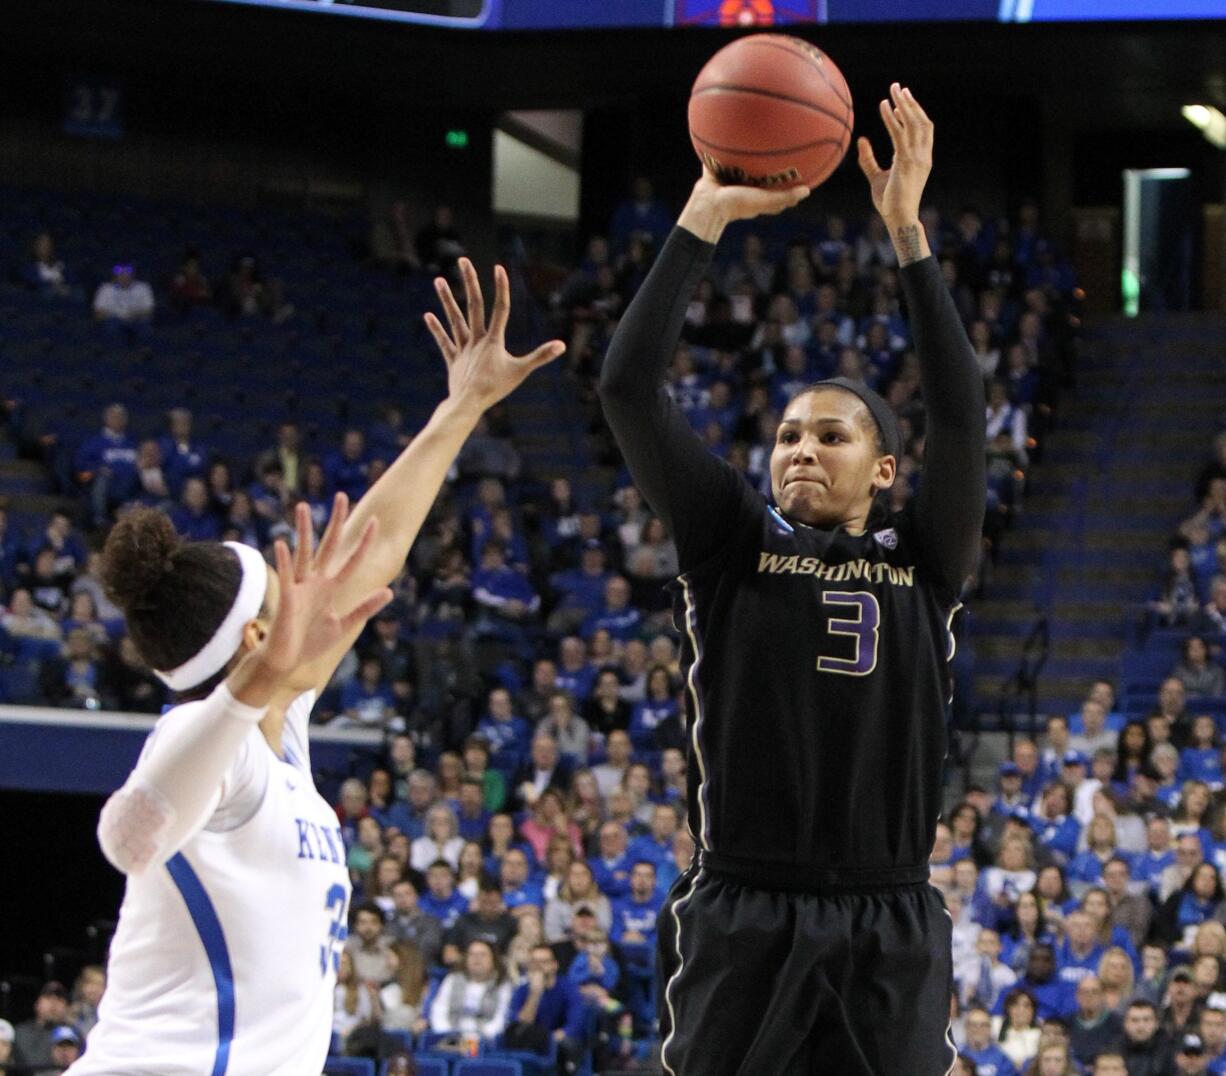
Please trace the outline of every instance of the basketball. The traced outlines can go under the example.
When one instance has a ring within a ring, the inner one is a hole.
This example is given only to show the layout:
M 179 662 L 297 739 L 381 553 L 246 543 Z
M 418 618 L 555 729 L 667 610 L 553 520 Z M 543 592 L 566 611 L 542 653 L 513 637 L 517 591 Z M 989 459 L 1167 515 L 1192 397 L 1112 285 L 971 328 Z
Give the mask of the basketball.
M 717 52 L 704 66 L 693 85 L 688 108 L 689 131 L 697 155 L 722 183 L 764 187 L 817 186 L 827 179 L 839 165 L 850 146 L 853 118 L 851 95 L 840 69 L 818 48 L 798 37 L 776 34 L 758 34 L 741 38 Z

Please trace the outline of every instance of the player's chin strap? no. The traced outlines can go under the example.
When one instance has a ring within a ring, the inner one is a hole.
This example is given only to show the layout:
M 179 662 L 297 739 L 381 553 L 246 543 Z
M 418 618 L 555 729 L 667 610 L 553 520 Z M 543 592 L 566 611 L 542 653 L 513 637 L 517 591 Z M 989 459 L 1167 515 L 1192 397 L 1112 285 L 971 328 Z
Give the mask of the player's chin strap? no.
M 239 559 L 242 577 L 233 605 L 211 638 L 199 652 L 175 669 L 166 671 L 154 670 L 159 679 L 174 691 L 183 691 L 204 683 L 224 668 L 241 645 L 244 626 L 259 615 L 267 589 L 268 567 L 262 556 L 254 549 L 237 542 L 226 542 L 225 546 L 235 552 Z

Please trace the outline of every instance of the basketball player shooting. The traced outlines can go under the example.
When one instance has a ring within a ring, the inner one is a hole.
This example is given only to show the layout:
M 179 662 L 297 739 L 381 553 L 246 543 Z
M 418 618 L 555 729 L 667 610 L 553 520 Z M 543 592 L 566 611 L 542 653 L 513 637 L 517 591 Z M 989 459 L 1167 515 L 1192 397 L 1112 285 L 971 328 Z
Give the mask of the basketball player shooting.
M 346 497 L 338 493 L 329 525 L 314 555 L 308 506 L 298 505 L 296 552 L 277 542 L 275 572 L 257 551 L 237 543 L 183 542 L 164 513 L 142 508 L 122 518 L 106 540 L 103 577 L 142 656 L 180 701 L 158 721 L 125 785 L 106 802 L 97 831 L 106 858 L 127 876 L 117 931 L 111 947 L 107 989 L 87 1052 L 69 1069 L 73 1076 L 307 1076 L 322 1070 L 331 1037 L 334 990 L 350 896 L 346 851 L 335 813 L 314 787 L 307 731 L 311 707 L 371 615 L 383 605 L 452 462 L 484 411 L 510 393 L 533 370 L 561 354 L 562 342 L 552 340 L 524 358 L 508 355 L 503 342 L 510 304 L 507 274 L 496 267 L 496 296 L 488 326 L 475 269 L 461 259 L 469 309 L 465 317 L 444 280 L 436 281 L 449 329 L 428 313 L 425 320 L 448 365 L 448 398 L 349 515 Z
M 861 382 L 837 378 L 803 389 L 786 406 L 769 463 L 774 506 L 765 502 L 732 467 L 710 454 L 666 392 L 663 382 L 691 299 L 727 222 L 782 211 L 808 195 L 805 188 L 774 191 L 719 185 L 705 173 L 617 331 L 602 371 L 600 395 L 607 418 L 641 492 L 675 535 L 682 572 L 675 585 L 675 621 L 682 632 L 690 751 L 688 817 L 699 854 L 674 886 L 660 917 L 661 1025 L 664 1069 L 673 1076 L 837 1073 L 841 1076 L 933 1076 L 950 1071 L 956 1052 L 948 1036 L 952 928 L 939 893 L 929 885 L 927 861 L 939 812 L 952 648 L 949 624 L 978 553 L 985 502 L 985 400 L 973 353 L 918 219 L 921 197 L 931 166 L 934 126 L 909 91 L 895 84 L 880 111 L 894 149 L 891 167 L 880 166 L 867 139 L 858 140 L 859 163 L 897 253 L 927 409 L 925 464 L 917 495 L 902 513 L 891 514 L 884 503 L 903 447 L 890 406 Z

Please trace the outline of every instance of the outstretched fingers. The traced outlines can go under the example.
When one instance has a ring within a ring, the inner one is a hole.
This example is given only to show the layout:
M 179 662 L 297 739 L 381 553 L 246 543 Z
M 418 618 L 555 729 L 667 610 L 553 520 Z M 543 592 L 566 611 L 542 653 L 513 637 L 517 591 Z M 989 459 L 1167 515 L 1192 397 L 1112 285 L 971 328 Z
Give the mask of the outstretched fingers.
M 294 579 L 300 582 L 305 578 L 310 568 L 313 546 L 313 530 L 309 506 L 304 502 L 299 502 L 295 508 L 296 547 L 294 557 Z
M 878 163 L 870 142 L 866 137 L 861 137 L 857 140 L 858 164 L 870 183 L 883 174 L 884 171 Z
M 467 344 L 471 336 L 469 326 L 457 303 L 449 285 L 444 278 L 440 277 L 435 279 L 435 287 L 449 324 L 451 336 L 457 347 L 462 348 Z
M 499 341 L 505 333 L 510 311 L 510 293 L 509 278 L 503 266 L 496 264 L 494 268 L 495 296 L 489 327 L 489 332 Z
M 315 559 L 316 571 L 324 572 L 337 551 L 348 515 L 349 503 L 347 496 L 341 491 L 335 495 L 331 517 L 319 545 Z
M 527 365 L 530 372 L 543 366 L 561 356 L 566 351 L 566 346 L 560 339 L 544 343 L 519 361 Z
M 455 359 L 457 352 L 456 347 L 434 314 L 427 312 L 424 316 L 424 321 L 428 330 L 437 344 L 446 362 L 449 366 Z
M 465 288 L 467 304 L 468 324 L 473 337 L 481 337 L 485 331 L 485 320 L 484 301 L 476 269 L 468 258 L 460 258 L 459 265 Z

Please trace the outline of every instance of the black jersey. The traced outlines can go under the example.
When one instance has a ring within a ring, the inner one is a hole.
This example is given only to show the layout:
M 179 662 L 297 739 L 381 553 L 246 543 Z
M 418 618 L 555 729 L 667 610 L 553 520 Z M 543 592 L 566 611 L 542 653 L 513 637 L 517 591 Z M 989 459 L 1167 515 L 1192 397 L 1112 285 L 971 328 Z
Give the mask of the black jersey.
M 978 551 L 985 499 L 983 386 L 974 358 L 934 258 L 901 269 L 928 411 L 924 474 L 914 501 L 895 516 L 874 511 L 865 534 L 818 530 L 784 516 L 750 487 L 742 475 L 707 451 L 663 388 L 664 373 L 680 333 L 689 296 L 708 266 L 712 247 L 677 228 L 618 329 L 602 372 L 601 397 L 610 424 L 644 497 L 675 534 L 683 573 L 675 585 L 675 622 L 682 635 L 689 745 L 689 824 L 706 862 L 761 884 L 781 888 L 867 881 L 906 883 L 924 877 L 939 809 L 952 643 L 948 624 Z

